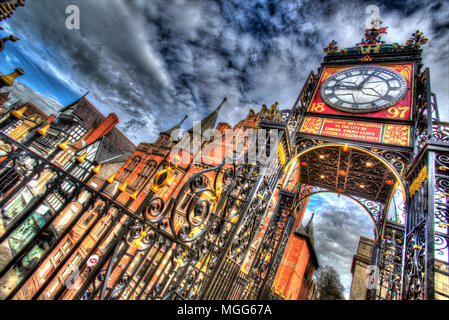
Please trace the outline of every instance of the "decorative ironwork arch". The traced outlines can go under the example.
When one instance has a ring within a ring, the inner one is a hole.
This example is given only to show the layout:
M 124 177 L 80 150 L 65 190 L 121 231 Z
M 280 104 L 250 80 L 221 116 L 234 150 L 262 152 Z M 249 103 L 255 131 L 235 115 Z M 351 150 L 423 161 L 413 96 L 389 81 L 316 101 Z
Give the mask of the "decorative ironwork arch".
M 297 142 L 296 154 L 289 160 L 284 169 L 284 173 L 287 172 L 291 165 L 302 156 L 313 150 L 323 148 L 334 147 L 351 148 L 363 152 L 381 162 L 391 173 L 395 177 L 403 195 L 404 200 L 408 199 L 409 194 L 402 176 L 398 171 L 399 169 L 402 173 L 405 164 L 400 157 L 390 152 L 379 150 L 381 149 L 367 149 L 360 146 L 349 143 L 327 142 L 316 139 L 305 138 Z M 381 228 L 375 223 L 378 228 L 379 235 L 380 235 L 378 239 L 382 239 L 385 229 L 386 215 L 391 205 L 394 192 L 394 190 L 384 208 L 385 217 L 383 219 Z M 361 202 L 362 198 L 357 196 L 357 201 Z M 393 190 L 397 189 L 396 185 Z
M 347 143 L 326 143 L 322 141 L 318 140 L 307 140 L 313 143 L 303 146 L 298 146 L 296 155 L 292 157 L 284 168 L 284 172 L 287 172 L 292 163 L 298 159 L 301 156 L 315 149 L 329 147 L 346 147 L 358 150 L 366 153 L 372 156 L 382 162 L 392 173 L 398 181 L 403 191 L 404 195 L 408 196 L 404 181 L 401 175 L 397 171 L 394 165 L 390 163 L 391 159 L 385 158 L 385 156 L 381 156 L 382 153 L 374 153 L 373 151 L 365 149 L 359 146 L 353 144 Z

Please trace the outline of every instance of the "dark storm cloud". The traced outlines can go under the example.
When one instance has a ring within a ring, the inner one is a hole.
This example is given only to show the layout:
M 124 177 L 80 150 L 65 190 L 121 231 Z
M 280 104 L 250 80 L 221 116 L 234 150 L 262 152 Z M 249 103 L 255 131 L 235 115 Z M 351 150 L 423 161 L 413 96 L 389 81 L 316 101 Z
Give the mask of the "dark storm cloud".
M 414 1 L 376 3 L 367 1 L 260 1 L 230 1 L 104 0 L 95 1 L 85 0 L 29 0 L 26 7 L 16 12 L 15 19 L 8 20 L 12 30 L 26 42 L 32 59 L 53 69 L 71 88 L 81 94 L 90 90 L 89 98 L 103 113 L 116 112 L 121 120 L 119 127 L 135 141 L 153 141 L 159 132 L 167 129 L 188 114 L 189 121 L 198 120 L 216 107 L 226 95 L 228 101 L 222 109 L 219 120 L 234 124 L 247 114 L 249 108 L 258 109 L 263 103 L 270 104 L 277 100 L 283 108 L 291 108 L 309 72 L 317 69 L 323 56 L 322 49 L 334 38 L 341 48 L 352 46 L 362 38 L 366 18 L 365 9 L 369 4 L 379 5 L 382 20 L 390 27 L 385 40 L 402 43 L 419 27 L 431 40 L 425 51 L 425 62 L 432 70 L 433 88 L 439 98 L 443 116 L 449 118 L 447 110 L 449 95 L 447 88 L 448 60 L 448 5 L 444 2 L 425 3 Z M 65 26 L 65 8 L 70 4 L 78 4 L 81 14 L 81 30 L 67 30 Z

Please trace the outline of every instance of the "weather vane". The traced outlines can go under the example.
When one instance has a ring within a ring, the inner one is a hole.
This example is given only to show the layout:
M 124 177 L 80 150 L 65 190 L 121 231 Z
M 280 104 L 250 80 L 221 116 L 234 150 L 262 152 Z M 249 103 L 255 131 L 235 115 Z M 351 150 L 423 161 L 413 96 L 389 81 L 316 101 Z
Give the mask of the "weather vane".
M 363 37 L 361 43 L 357 44 L 357 46 L 361 46 L 380 45 L 385 43 L 381 39 L 381 34 L 385 34 L 388 32 L 386 31 L 388 27 L 380 27 L 383 23 L 383 21 L 378 18 L 377 18 L 371 21 L 371 28 L 365 30 L 365 32 L 364 39 Z

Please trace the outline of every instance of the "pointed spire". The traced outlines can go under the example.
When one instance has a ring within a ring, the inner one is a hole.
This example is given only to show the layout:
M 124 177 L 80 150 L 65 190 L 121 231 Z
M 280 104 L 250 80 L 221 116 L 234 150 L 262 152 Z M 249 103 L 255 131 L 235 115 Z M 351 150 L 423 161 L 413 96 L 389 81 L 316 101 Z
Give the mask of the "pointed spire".
M 314 212 L 313 212 L 311 217 L 308 223 L 305 228 L 305 231 L 309 237 L 313 245 L 314 241 L 314 231 L 313 224 Z
M 312 215 L 309 221 L 305 227 L 300 223 L 296 231 L 296 233 L 304 237 L 308 237 L 311 241 L 313 245 L 314 241 L 314 232 L 313 223 L 314 213 L 312 213 Z
M 306 226 L 306 229 L 310 227 L 313 227 L 312 223 L 313 221 L 314 216 L 314 212 L 312 212 L 311 219 L 310 217 L 309 221 Z
M 178 124 L 162 133 L 163 134 L 167 134 L 165 135 L 171 136 L 171 134 L 175 131 L 179 132 L 179 130 L 182 124 L 188 117 L 188 115 L 185 115 L 184 117 Z
M 68 139 L 66 140 L 62 143 L 57 145 L 59 149 L 60 148 L 62 150 L 66 150 L 70 142 L 70 140 Z
M 98 174 L 102 166 L 102 164 L 98 164 L 97 166 L 91 168 L 91 170 L 94 174 Z
M 48 124 L 47 124 L 41 128 L 36 130 L 41 136 L 45 136 L 47 132 L 51 125 L 50 124 L 49 122 Z
M 87 91 L 84 95 L 74 101 L 62 109 L 60 112 L 62 112 L 66 111 L 72 107 L 76 105 L 89 94 L 89 91 Z
M 218 114 L 222 106 L 227 99 L 226 97 L 225 97 L 218 107 L 211 113 L 201 120 L 201 134 L 203 134 L 206 130 L 210 129 L 214 129 L 216 121 L 218 117 Z M 193 132 L 193 126 L 192 128 L 187 131 L 192 132 Z
M 76 160 L 81 163 L 84 163 L 86 156 L 87 158 L 87 153 L 83 153 L 83 154 L 77 157 Z

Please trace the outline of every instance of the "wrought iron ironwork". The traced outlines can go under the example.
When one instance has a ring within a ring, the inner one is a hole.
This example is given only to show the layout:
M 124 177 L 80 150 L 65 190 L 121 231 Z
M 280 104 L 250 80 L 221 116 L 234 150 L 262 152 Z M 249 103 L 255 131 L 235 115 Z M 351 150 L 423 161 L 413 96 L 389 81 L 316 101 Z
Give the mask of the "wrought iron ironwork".
M 404 235 L 404 229 L 403 225 L 398 224 L 391 222 L 387 222 L 383 239 L 381 240 L 380 247 L 380 252 L 378 282 L 375 291 L 375 295 L 374 299 L 379 300 L 400 300 L 401 298 L 402 261 L 403 257 Z
M 418 75 L 417 92 L 417 120 L 416 143 L 415 149 L 417 154 L 413 162 L 408 169 L 407 178 L 410 196 L 407 202 L 406 214 L 406 236 L 405 240 L 402 288 L 402 299 L 434 299 L 436 294 L 435 285 L 435 273 L 439 271 L 435 266 L 435 258 L 439 256 L 443 257 L 445 265 L 449 264 L 447 256 L 448 231 L 447 226 L 447 209 L 446 211 L 448 176 L 446 170 L 449 152 L 447 128 L 445 123 L 440 122 L 435 96 L 431 93 L 429 69 Z
M 277 271 L 286 245 L 294 223 L 293 210 L 293 194 L 288 195 L 281 192 L 280 198 L 271 218 L 251 266 L 249 273 L 249 280 L 245 288 L 242 290 L 240 299 L 265 299 L 269 296 L 274 279 Z
M 88 269 L 85 265 L 88 258 L 97 251 L 100 245 L 107 248 L 96 269 L 92 270 L 81 288 L 75 296 L 77 298 L 86 297 L 85 292 L 88 285 L 95 284 L 93 280 L 101 270 L 100 268 L 112 253 L 109 249 L 123 246 L 125 234 L 130 233 L 131 226 L 144 225 L 154 234 L 172 243 L 172 246 L 185 247 L 185 244 L 159 228 L 155 228 L 150 225 L 146 226 L 146 219 L 133 213 L 102 192 L 108 183 L 106 181 L 99 192 L 70 174 L 80 164 L 75 160 L 66 172 L 58 167 L 50 161 L 58 151 L 53 152 L 47 159 L 40 156 L 4 134 L 0 133 L 3 145 L 9 145 L 11 152 L 2 154 L 1 174 L 16 166 L 17 159 L 25 157 L 30 166 L 26 172 L 16 184 L 12 190 L 18 193 L 27 183 L 37 180 L 44 174 L 53 176 L 32 202 L 19 213 L 13 216 L 9 216 L 9 212 L 2 212 L 3 223 L 7 226 L 0 237 L 3 245 L 11 244 L 18 232 L 27 227 L 30 218 L 34 216 L 41 205 L 51 197 L 57 195 L 62 201 L 58 209 L 53 212 L 34 230 L 34 234 L 17 246 L 13 254 L 0 271 L 0 277 L 16 277 L 16 284 L 5 298 L 10 299 L 20 294 L 26 284 L 42 264 L 49 258 L 52 251 L 66 239 L 68 234 L 74 232 L 74 228 L 80 220 L 85 218 L 87 212 L 94 212 L 96 217 L 81 234 L 72 248 L 47 277 L 41 279 L 36 292 L 27 292 L 34 299 L 39 298 L 47 287 L 73 255 L 82 242 L 99 223 L 102 218 L 107 215 L 111 217 L 111 222 L 103 231 L 98 234 L 97 241 L 88 254 L 76 267 L 81 271 L 81 278 Z M 65 226 L 55 229 L 55 221 L 62 212 L 72 205 L 74 200 L 82 204 L 81 210 L 67 221 Z M 42 243 L 45 238 L 45 248 L 40 248 L 40 254 L 29 263 L 31 250 Z M 70 290 L 70 296 L 74 291 L 62 286 L 51 298 L 62 298 Z M 3 206 L 12 197 L 13 193 L 9 193 L 1 199 Z M 120 227 L 117 237 L 109 241 L 115 228 Z M 91 293 L 93 298 L 98 290 L 96 287 Z M 123 220 L 128 217 L 123 227 L 119 222 Z M 86 181 L 93 175 L 92 171 L 84 180 Z M 124 254 L 122 249 L 119 256 Z M 98 210 L 99 204 L 102 209 Z
M 236 210 L 239 215 L 236 227 L 234 229 L 234 233 L 228 238 L 230 242 L 225 250 L 221 250 L 217 248 L 218 253 L 223 252 L 217 261 L 217 265 L 207 286 L 207 290 L 199 297 L 203 299 L 228 299 L 232 296 L 235 296 L 237 288 L 233 287 L 229 287 L 229 281 L 238 277 L 245 257 L 248 253 L 252 240 L 253 240 L 266 212 L 272 194 L 282 173 L 283 167 L 278 158 L 277 153 L 272 153 L 266 167 L 260 167 L 261 172 L 257 173 L 257 180 L 254 180 L 252 190 L 249 190 L 251 198 Z M 283 135 L 278 136 L 277 144 L 281 142 Z
M 4 149 L 0 166 L 0 175 L 19 172 L 14 186 L 7 185 L 2 201 L 3 206 L 32 181 L 38 181 L 43 174 L 52 176 L 34 202 L 14 218 L 1 236 L 1 240 L 5 245 L 43 203 L 55 195 L 61 202 L 48 219 L 0 271 L 0 277 L 10 276 L 22 266 L 31 249 L 38 243 L 41 236 L 55 227 L 55 221 L 76 201 L 81 204 L 81 210 L 54 232 L 54 237 L 27 268 L 5 299 L 29 296 L 33 299 L 182 299 L 212 298 L 218 294 L 230 296 L 232 287 L 222 290 L 223 279 L 229 279 L 231 269 L 235 271 L 239 270 L 258 229 L 283 169 L 276 152 L 272 153 L 267 164 L 251 164 L 245 161 L 239 166 L 225 162 L 215 167 L 198 172 L 188 179 L 176 197 L 167 204 L 152 191 L 134 213 L 125 208 L 133 202 L 132 197 L 124 207 L 116 201 L 118 193 L 112 196 L 102 193 L 111 181 L 105 181 L 103 186 L 96 190 L 84 183 L 94 175 L 92 171 L 80 181 L 70 173 L 77 171 L 81 161 L 74 160 L 65 172 L 50 161 L 60 150 L 56 150 L 46 159 L 31 150 L 0 132 Z M 50 259 L 53 251 L 74 231 L 76 235 L 72 247 L 50 272 L 40 279 L 32 291 L 25 285 L 36 280 L 36 273 L 44 263 Z M 96 240 L 83 257 L 75 263 L 74 257 L 83 242 L 92 237 Z M 169 176 L 169 172 L 154 170 L 155 185 L 162 185 Z M 94 267 L 86 263 L 95 253 L 101 257 Z M 92 212 L 95 216 L 81 229 L 77 226 Z M 185 208 L 181 210 L 187 190 L 191 196 L 187 201 Z M 76 270 L 76 276 L 67 277 L 67 270 Z M 103 219 L 109 219 L 104 228 L 100 229 Z M 280 143 L 284 136 L 280 135 L 276 143 Z M 24 160 L 29 165 L 24 167 Z

